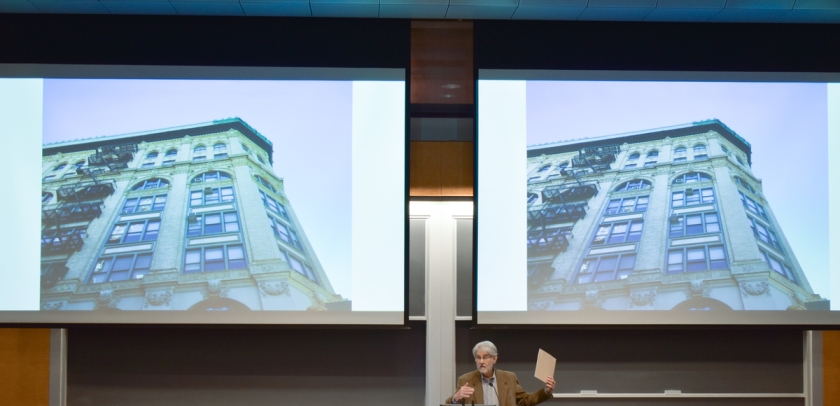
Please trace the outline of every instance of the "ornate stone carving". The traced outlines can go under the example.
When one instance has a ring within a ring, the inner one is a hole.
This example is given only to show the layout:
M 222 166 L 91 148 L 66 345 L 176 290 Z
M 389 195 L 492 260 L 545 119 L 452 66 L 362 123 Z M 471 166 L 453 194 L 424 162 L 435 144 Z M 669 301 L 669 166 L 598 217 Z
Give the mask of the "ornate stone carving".
M 172 297 L 172 293 L 168 291 L 162 292 L 147 292 L 145 296 L 145 301 L 144 308 L 154 307 L 161 306 L 168 306 L 170 303 Z
M 690 297 L 709 297 L 710 289 L 709 284 L 703 280 L 697 279 L 695 280 L 691 280 L 689 289 L 690 291 Z
M 604 299 L 599 297 L 599 291 L 595 290 L 591 291 L 586 291 L 582 305 L 583 308 L 593 308 L 600 307 L 603 303 Z
M 656 291 L 649 291 L 645 292 L 637 292 L 631 293 L 630 298 L 631 304 L 635 307 L 646 307 L 652 305 L 656 297 Z
M 272 296 L 279 296 L 285 294 L 290 296 L 290 288 L 287 282 L 283 281 L 281 282 L 260 282 L 259 285 L 261 296 L 265 297 Z
M 764 295 L 771 296 L 769 285 L 767 282 L 762 281 L 762 282 L 753 283 L 743 282 L 740 283 L 741 290 L 743 297 L 753 296 L 757 296 Z
M 53 310 L 59 310 L 64 307 L 65 302 L 63 301 L 60 301 L 56 302 L 50 302 L 42 303 L 42 310 L 52 311 Z
M 94 309 L 102 309 L 115 308 L 120 298 L 115 298 L 113 294 L 113 290 L 103 290 L 99 292 L 99 296 L 96 300 L 95 304 Z
M 225 283 L 218 279 L 207 280 L 206 298 L 217 298 L 219 297 L 226 298 L 230 287 Z

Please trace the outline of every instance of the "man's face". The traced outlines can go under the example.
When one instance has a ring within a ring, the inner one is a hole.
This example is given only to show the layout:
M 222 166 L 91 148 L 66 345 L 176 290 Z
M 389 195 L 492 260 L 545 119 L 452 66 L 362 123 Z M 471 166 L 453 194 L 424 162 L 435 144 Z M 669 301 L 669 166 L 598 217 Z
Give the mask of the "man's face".
M 476 352 L 475 356 L 475 360 L 477 368 L 484 376 L 492 376 L 495 364 L 497 360 L 497 356 L 490 355 L 488 351 L 481 349 Z

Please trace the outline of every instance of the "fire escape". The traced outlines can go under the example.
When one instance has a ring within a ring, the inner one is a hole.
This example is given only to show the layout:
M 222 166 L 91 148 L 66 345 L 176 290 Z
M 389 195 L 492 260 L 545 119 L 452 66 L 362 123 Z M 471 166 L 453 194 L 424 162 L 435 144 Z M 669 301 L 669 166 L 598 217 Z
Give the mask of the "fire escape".
M 103 199 L 114 193 L 116 186 L 115 181 L 98 179 L 99 175 L 118 171 L 127 168 L 137 150 L 137 144 L 120 145 L 99 147 L 88 159 L 89 167 L 77 168 L 76 173 L 81 175 L 78 182 L 61 186 L 57 191 L 57 203 L 42 207 L 42 228 L 41 251 L 43 256 L 69 254 L 79 251 L 84 243 L 83 237 L 88 227 L 66 226 L 70 224 L 88 222 L 101 216 L 104 203 Z M 49 266 L 42 274 L 42 287 L 47 288 L 52 286 L 66 274 L 67 266 Z
M 567 250 L 569 243 L 568 238 L 575 223 L 586 215 L 588 208 L 588 201 L 599 192 L 599 181 L 586 179 L 590 173 L 597 174 L 610 169 L 620 149 L 617 145 L 581 149 L 578 156 L 573 157 L 572 162 L 573 169 L 560 171 L 565 180 L 562 184 L 549 186 L 542 190 L 542 204 L 530 207 L 528 213 L 528 231 L 527 236 L 529 256 L 555 255 Z M 529 265 L 528 281 L 531 286 L 538 286 L 547 280 L 554 270 L 549 262 Z

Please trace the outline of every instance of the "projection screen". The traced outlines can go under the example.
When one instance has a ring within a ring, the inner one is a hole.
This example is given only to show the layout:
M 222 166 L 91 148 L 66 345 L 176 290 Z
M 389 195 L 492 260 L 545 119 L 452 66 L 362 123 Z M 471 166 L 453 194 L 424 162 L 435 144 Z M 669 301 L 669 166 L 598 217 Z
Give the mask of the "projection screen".
M 10 193 L 2 201 L 8 231 L 2 245 L 4 263 L 0 273 L 0 323 L 403 324 L 405 302 L 406 168 L 405 73 L 403 69 L 248 68 L 30 65 L 0 65 L 0 111 Z
M 661 325 L 770 325 L 835 326 L 840 324 L 840 275 L 837 248 L 840 238 L 839 202 L 840 166 L 829 158 L 840 155 L 840 77 L 836 74 L 808 74 L 480 70 L 478 86 L 476 259 L 478 324 Z

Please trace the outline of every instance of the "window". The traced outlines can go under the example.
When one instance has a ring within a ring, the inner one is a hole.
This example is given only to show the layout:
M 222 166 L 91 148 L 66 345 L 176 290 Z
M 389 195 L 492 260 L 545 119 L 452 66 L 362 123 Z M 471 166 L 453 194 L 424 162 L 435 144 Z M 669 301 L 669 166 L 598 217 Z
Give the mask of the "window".
M 746 189 L 750 192 L 754 194 L 756 194 L 756 192 L 749 183 L 748 183 L 741 178 L 736 176 L 734 179 L 739 185 Z
M 141 168 L 151 168 L 155 166 L 155 164 L 154 162 L 151 162 L 147 163 L 143 163 L 141 166 Z
M 227 151 L 226 146 L 226 144 L 222 143 L 218 143 L 213 146 L 214 154 L 223 153 Z
M 301 260 L 292 255 L 290 255 L 284 251 L 280 249 L 281 256 L 290 264 L 290 268 L 305 276 L 309 279 L 315 282 L 320 284 L 314 272 L 311 267 L 310 267 Z
M 289 220 L 288 214 L 285 206 L 266 194 L 265 192 L 259 191 L 262 200 L 265 206 L 285 219 Z
M 648 161 L 644 163 L 644 167 L 651 167 L 655 166 L 657 162 L 655 161 Z
M 674 158 L 683 157 L 687 156 L 686 155 L 686 148 L 684 147 L 677 147 L 674 151 Z
M 149 272 L 152 258 L 152 253 L 140 253 L 134 254 L 104 257 L 98 259 L 89 279 L 87 283 L 98 283 L 119 281 L 135 279 L 140 279 Z
M 636 197 L 631 197 L 609 200 L 605 214 L 612 214 L 634 212 L 644 212 L 647 208 L 649 200 L 649 196 L 640 196 Z
M 530 204 L 531 204 L 537 201 L 539 197 L 538 196 L 537 194 L 533 193 L 529 193 L 527 196 L 527 203 Z
M 533 176 L 528 179 L 528 183 L 534 183 L 538 181 L 541 177 L 542 176 Z
M 635 252 L 630 254 L 615 255 L 585 258 L 578 272 L 575 282 L 581 284 L 614 280 L 622 280 L 627 278 L 633 271 L 635 264 L 636 256 Z
M 147 196 L 131 198 L 126 200 L 120 213 L 130 213 L 154 211 L 159 211 L 164 209 L 167 197 L 166 195 L 159 195 L 155 196 Z
M 158 157 L 158 153 L 157 151 L 153 151 L 153 152 L 148 153 L 145 159 L 148 160 L 156 159 Z
M 64 179 L 76 176 L 76 173 L 72 172 L 69 172 L 62 175 L 62 179 Z
M 169 160 L 164 160 L 162 163 L 163 166 L 170 166 L 175 164 L 175 160 L 173 159 Z
M 708 158 L 709 157 L 705 154 L 696 154 L 698 155 L 694 155 L 694 160 L 707 160 Z
M 257 182 L 269 189 L 272 192 L 276 193 L 276 190 L 273 185 L 266 180 L 262 177 L 258 175 L 255 175 L 255 180 L 256 178 Z
M 173 148 L 166 151 L 165 156 L 166 158 L 175 157 L 177 156 L 178 152 L 178 150 Z
M 66 163 L 61 163 L 52 170 L 55 171 L 59 171 L 64 169 L 67 165 Z
M 759 250 L 762 255 L 762 259 L 769 265 L 771 269 L 784 276 L 788 279 L 796 283 L 798 283 L 797 279 L 791 268 L 784 263 L 781 259 L 775 257 L 764 250 Z
M 688 161 L 686 157 L 679 157 L 677 158 L 676 158 L 672 161 L 676 163 Z
M 250 149 L 246 146 L 248 145 L 242 144 L 241 145 L 242 147 L 245 152 L 245 153 L 250 154 Z
M 56 179 L 56 175 L 48 175 L 43 178 L 43 182 L 48 182 Z
M 688 206 L 698 204 L 714 203 L 715 201 L 714 188 L 703 188 L 701 189 L 684 189 L 686 190 L 672 192 L 672 199 L 671 206 L 674 207 Z
M 187 236 L 190 237 L 194 236 L 212 234 L 232 232 L 236 232 L 240 231 L 238 219 L 238 215 L 236 211 L 220 212 L 211 213 L 191 214 L 188 219 L 188 225 Z
M 540 167 L 537 172 L 543 172 L 548 171 L 551 167 L 551 165 L 545 165 L 541 167 Z
M 105 244 L 117 244 L 130 243 L 142 241 L 156 241 L 160 227 L 160 219 L 151 219 L 129 222 L 116 223 L 109 237 Z
M 744 165 L 744 163 L 742 159 L 740 158 L 742 157 L 736 156 L 736 160 L 740 165 Z
M 717 233 L 721 231 L 719 217 L 715 211 L 711 213 L 703 213 L 680 215 L 673 215 L 670 219 L 670 228 L 669 237 L 679 237 L 685 235 L 692 235 L 708 233 Z
M 754 235 L 762 241 L 774 248 L 780 252 L 783 252 L 783 249 L 778 237 L 774 231 L 768 227 L 757 221 L 751 217 L 747 216 L 752 230 Z
M 711 181 L 711 176 L 704 173 L 696 172 L 690 172 L 677 177 L 674 179 L 673 184 L 691 183 L 707 181 Z
M 611 244 L 636 241 L 640 241 L 643 224 L 643 220 L 633 220 L 633 221 L 604 224 L 600 225 L 592 241 L 591 245 Z
M 194 155 L 205 154 L 206 154 L 206 147 L 202 145 L 201 145 L 194 147 L 193 153 Z
M 640 154 L 638 153 L 632 153 L 632 154 L 628 156 L 628 161 L 635 161 L 639 159 L 640 158 Z
M 237 244 L 235 245 L 227 245 L 187 249 L 185 255 L 184 274 L 189 273 L 210 272 L 231 269 L 241 269 L 247 266 L 243 244 Z
M 41 244 L 42 254 L 45 250 L 51 253 L 66 252 L 70 250 L 76 251 L 81 248 L 82 238 L 85 234 L 87 230 L 86 226 L 80 227 L 67 227 L 55 229 L 44 230 L 41 237 Z
M 210 171 L 196 176 L 193 178 L 192 183 L 210 182 L 230 180 L 231 179 L 231 175 L 225 172 L 217 171 Z
M 652 150 L 647 153 L 646 158 L 657 158 L 659 153 L 658 150 Z
M 742 192 L 738 191 L 743 205 L 750 211 L 760 216 L 766 220 L 769 220 L 765 210 L 763 206 L 757 203 L 752 199 L 748 197 Z
M 721 145 L 721 148 L 724 153 L 728 155 L 729 153 L 729 151 L 725 146 Z
M 83 160 L 79 161 L 74 164 L 75 169 L 80 169 L 85 165 L 85 161 Z
M 193 190 L 190 194 L 190 205 L 191 207 L 209 204 L 213 204 L 227 202 L 233 202 L 235 199 L 233 191 L 233 187 L 224 187 L 220 188 L 208 188 L 201 190 Z
M 131 190 L 141 190 L 148 189 L 161 188 L 169 185 L 169 182 L 163 179 L 157 178 L 151 178 L 153 179 L 146 180 L 134 186 Z
M 206 160 L 206 156 L 195 156 L 197 157 L 193 157 L 193 162 L 199 162 L 204 161 Z
M 53 194 L 48 192 L 42 192 L 42 196 L 41 200 L 42 204 L 45 204 L 49 202 L 53 199 Z
M 703 144 L 698 144 L 693 147 L 694 154 L 695 156 L 698 154 L 706 154 L 706 146 Z
M 298 237 L 297 233 L 289 228 L 281 222 L 277 220 L 272 216 L 268 215 L 269 222 L 275 235 L 286 243 L 296 248 L 301 251 L 303 251 L 303 247 Z
M 621 184 L 613 190 L 617 192 L 622 191 L 637 190 L 650 188 L 651 184 L 649 181 L 636 179 L 637 180 L 632 180 Z
M 257 155 L 257 157 L 258 161 L 262 164 L 265 164 L 265 162 L 263 158 L 261 157 L 263 156 Z
M 624 167 L 624 169 L 631 169 L 636 168 L 637 164 L 633 163 L 631 164 L 626 164 Z
M 728 263 L 725 255 L 725 251 L 722 245 L 714 245 L 710 246 L 695 246 L 668 250 L 666 274 L 674 274 L 688 272 L 695 272 L 713 269 L 723 269 L 728 268 Z

